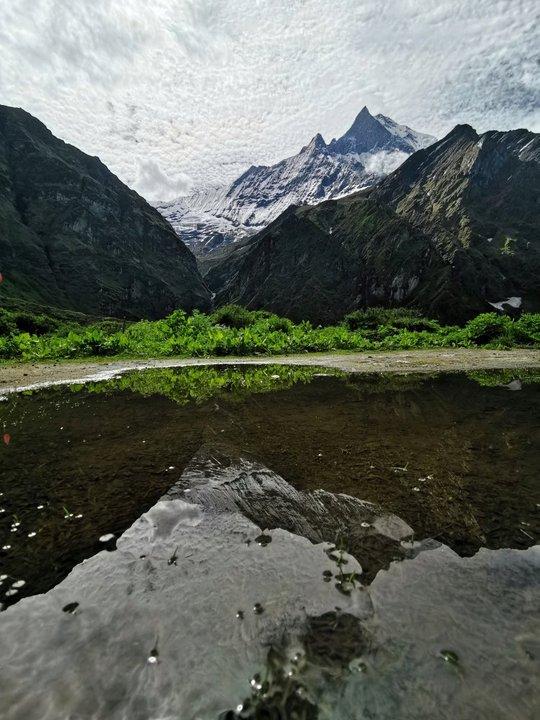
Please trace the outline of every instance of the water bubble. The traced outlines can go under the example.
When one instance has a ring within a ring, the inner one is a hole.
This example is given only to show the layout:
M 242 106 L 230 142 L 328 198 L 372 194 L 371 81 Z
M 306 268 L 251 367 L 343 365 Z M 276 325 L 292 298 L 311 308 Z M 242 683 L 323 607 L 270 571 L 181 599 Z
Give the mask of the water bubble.
M 156 664 L 158 661 L 158 659 L 156 655 L 150 654 L 150 655 L 147 660 L 148 663 L 151 664 Z
M 37 506 L 38 511 L 39 510 L 44 509 L 44 505 L 41 504 Z
M 421 489 L 417 486 L 416 486 L 411 489 L 415 492 L 419 492 L 420 490 Z
M 32 532 L 28 533 L 28 537 L 30 538 L 35 537 L 37 533 L 34 531 L 30 531 Z
M 364 520 L 361 524 L 361 527 L 366 528 L 367 528 L 371 527 L 371 524 L 365 521 Z
M 0 508 L 0 513 L 5 513 L 5 509 L 4 508 Z

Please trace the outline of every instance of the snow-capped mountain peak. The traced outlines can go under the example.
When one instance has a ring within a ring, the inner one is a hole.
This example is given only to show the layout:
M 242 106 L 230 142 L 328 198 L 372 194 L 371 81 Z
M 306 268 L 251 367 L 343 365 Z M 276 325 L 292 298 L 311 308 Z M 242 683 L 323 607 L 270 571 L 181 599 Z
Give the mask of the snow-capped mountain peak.
M 201 189 L 189 196 L 158 205 L 160 212 L 169 220 L 184 242 L 197 252 L 208 252 L 222 245 L 239 239 L 262 229 L 292 204 L 315 204 L 324 200 L 343 196 L 374 184 L 398 166 L 412 152 L 433 142 L 433 137 L 417 132 L 382 115 L 373 116 L 364 106 L 351 126 L 343 136 L 327 144 L 319 132 L 298 153 L 271 166 L 252 166 L 229 186 L 214 187 Z
M 325 150 L 327 146 L 321 134 L 317 133 L 308 144 L 301 149 L 300 153 L 311 153 L 323 151 Z

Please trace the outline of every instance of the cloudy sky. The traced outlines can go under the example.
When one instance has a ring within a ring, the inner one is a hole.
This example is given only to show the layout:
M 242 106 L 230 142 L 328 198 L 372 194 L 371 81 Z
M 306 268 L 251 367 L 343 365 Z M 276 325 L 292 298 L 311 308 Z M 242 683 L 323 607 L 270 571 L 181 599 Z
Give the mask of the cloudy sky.
M 458 122 L 468 122 L 480 130 L 524 127 L 540 131 L 538 33 L 540 2 L 533 0 L 0 0 L 0 103 L 22 107 L 41 119 L 55 134 L 103 160 L 120 178 L 151 200 L 169 199 L 198 186 L 231 180 L 251 164 L 269 164 L 298 151 L 317 131 L 328 140 L 343 133 L 364 104 L 416 129 L 441 136 Z

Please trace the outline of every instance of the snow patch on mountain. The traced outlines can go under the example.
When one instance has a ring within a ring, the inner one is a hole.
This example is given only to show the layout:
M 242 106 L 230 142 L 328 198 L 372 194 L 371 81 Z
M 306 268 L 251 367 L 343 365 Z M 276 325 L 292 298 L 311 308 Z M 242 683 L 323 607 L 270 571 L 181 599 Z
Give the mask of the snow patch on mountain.
M 343 196 L 373 185 L 397 167 L 414 151 L 433 143 L 434 137 L 417 132 L 382 115 L 372 116 L 367 108 L 363 108 L 348 131 L 340 138 L 327 144 L 319 133 L 295 155 L 270 166 L 252 166 L 229 186 L 218 186 L 202 188 L 188 196 L 157 205 L 158 209 L 173 226 L 184 242 L 197 252 L 206 252 L 260 231 L 292 204 L 316 204 L 322 201 Z

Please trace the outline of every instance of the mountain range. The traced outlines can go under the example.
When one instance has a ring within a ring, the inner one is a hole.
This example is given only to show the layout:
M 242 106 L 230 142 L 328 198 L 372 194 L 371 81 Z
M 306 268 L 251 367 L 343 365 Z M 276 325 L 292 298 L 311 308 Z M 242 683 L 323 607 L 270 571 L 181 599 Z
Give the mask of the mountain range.
M 415 151 L 432 143 L 436 138 L 417 132 L 382 115 L 373 116 L 365 106 L 357 116 L 353 124 L 343 136 L 327 144 L 319 133 L 297 154 L 271 166 L 252 166 L 230 185 L 200 189 L 189 196 L 157 205 L 158 209 L 173 226 L 185 243 L 197 254 L 206 253 L 260 231 L 292 204 L 314 204 L 332 198 L 340 197 L 373 185 Z
M 264 308 L 298 320 L 307 318 L 315 322 L 333 322 L 352 310 L 373 305 L 382 306 L 410 305 L 446 321 L 462 321 L 477 313 L 512 306 L 537 311 L 540 307 L 540 135 L 524 130 L 478 134 L 469 125 L 459 125 L 440 141 L 416 152 L 374 188 L 313 206 L 292 206 L 257 235 L 208 255 L 200 263 L 207 282 L 216 295 L 216 304 L 238 303 L 252 309 Z
M 334 322 L 351 310 L 373 306 L 411 306 L 446 321 L 460 322 L 480 312 L 494 309 L 540 311 L 540 136 L 525 129 L 478 134 L 470 125 L 458 125 L 446 137 L 425 147 L 428 138 L 363 109 L 347 134 L 327 144 L 319 135 L 297 155 L 271 168 L 253 168 L 233 184 L 238 189 L 230 208 L 240 224 L 255 233 L 198 255 L 198 262 L 162 215 L 96 159 L 55 137 L 41 122 L 21 109 L 0 106 L 0 282 L 0 298 L 4 305 L 21 303 L 69 309 L 96 316 L 159 318 L 177 308 L 205 310 L 231 302 L 317 323 Z M 367 182 L 368 156 L 387 159 L 395 153 L 410 154 L 400 166 L 373 185 Z M 309 198 L 288 206 L 292 188 L 311 188 Z M 341 197 L 323 199 L 333 191 Z M 284 210 L 270 221 L 277 207 Z
M 4 280 L 0 289 L 3 303 L 22 301 L 74 310 L 97 316 L 144 317 L 159 318 L 178 307 L 209 309 L 210 295 L 198 271 L 195 258 L 160 214 L 135 192 L 122 183 L 97 157 L 92 157 L 54 137 L 44 124 L 23 110 L 0 105 L 0 270 Z

